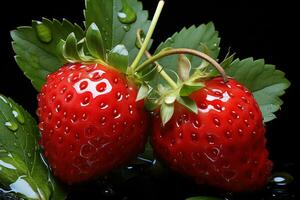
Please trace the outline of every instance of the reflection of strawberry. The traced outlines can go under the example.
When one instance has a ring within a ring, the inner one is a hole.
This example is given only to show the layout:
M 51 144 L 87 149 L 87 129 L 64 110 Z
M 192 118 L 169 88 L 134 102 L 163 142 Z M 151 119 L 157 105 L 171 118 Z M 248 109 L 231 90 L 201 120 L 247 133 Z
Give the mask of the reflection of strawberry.
M 55 175 L 65 182 L 74 183 L 87 180 L 103 174 L 116 167 L 129 161 L 133 158 L 143 149 L 146 136 L 146 132 L 148 123 L 147 115 L 143 107 L 143 101 L 136 102 L 137 91 L 134 85 L 126 79 L 126 77 L 114 69 L 109 67 L 98 64 L 90 64 L 86 65 L 80 64 L 62 66 L 62 68 L 47 77 L 47 81 L 38 96 L 38 114 L 40 122 L 39 127 L 42 133 L 41 143 L 45 151 L 45 155 L 49 162 L 53 170 Z
M 266 140 L 264 136 L 265 130 L 261 113 L 258 106 L 251 93 L 244 87 L 231 78 L 226 84 L 221 78 L 215 78 L 206 82 L 206 86 L 198 91 L 193 93 L 190 97 L 197 103 L 198 109 L 198 115 L 190 112 L 177 103 L 175 106 L 175 111 L 173 117 L 163 128 L 159 115 L 155 115 L 154 120 L 153 135 L 152 142 L 156 153 L 159 158 L 175 170 L 195 178 L 199 182 L 227 190 L 234 191 L 246 191 L 258 189 L 265 185 L 270 174 L 272 163 L 268 158 L 268 152 L 265 146 Z

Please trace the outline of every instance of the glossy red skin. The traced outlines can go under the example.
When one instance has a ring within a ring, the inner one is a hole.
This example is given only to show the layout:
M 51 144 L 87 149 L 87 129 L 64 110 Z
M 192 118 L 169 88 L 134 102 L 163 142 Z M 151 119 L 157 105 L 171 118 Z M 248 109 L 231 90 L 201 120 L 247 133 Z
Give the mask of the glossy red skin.
M 57 72 L 48 76 L 46 84 L 42 88 L 38 98 L 38 106 L 39 126 L 42 136 L 40 142 L 44 149 L 44 154 L 51 166 L 55 176 L 59 177 L 62 181 L 71 184 L 89 180 L 105 174 L 114 168 L 126 163 L 143 150 L 147 134 L 148 122 L 148 114 L 144 109 L 144 105 L 143 101 L 136 102 L 137 90 L 133 83 L 128 82 L 125 76 L 121 74 L 113 68 L 95 64 L 84 65 L 80 64 L 62 66 Z M 86 81 L 90 84 L 85 85 Z
M 260 189 L 266 184 L 272 168 L 272 163 L 268 158 L 268 152 L 265 146 L 266 142 L 262 115 L 258 106 L 251 93 L 244 87 L 236 81 L 231 79 L 225 84 L 221 78 L 215 78 L 206 82 L 206 87 L 192 94 L 191 97 L 197 104 L 199 113 L 197 115 L 190 112 L 177 103 L 175 106 L 175 112 L 172 118 L 165 127 L 162 127 L 160 118 L 158 114 L 154 115 L 152 144 L 157 155 L 161 160 L 173 169 L 186 175 L 193 177 L 198 183 L 205 184 L 224 190 L 237 192 L 252 191 Z

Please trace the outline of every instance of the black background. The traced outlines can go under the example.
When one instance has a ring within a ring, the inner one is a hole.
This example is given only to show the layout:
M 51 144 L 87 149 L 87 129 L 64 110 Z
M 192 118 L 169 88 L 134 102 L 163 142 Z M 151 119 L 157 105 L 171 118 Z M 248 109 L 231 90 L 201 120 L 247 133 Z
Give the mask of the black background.
M 213 21 L 222 38 L 221 43 L 223 56 L 229 47 L 241 58 L 252 57 L 257 58 L 265 58 L 267 63 L 275 64 L 277 68 L 284 71 L 292 84 L 283 97 L 284 103 L 282 110 L 277 113 L 278 119 L 267 124 L 267 134 L 271 157 L 275 162 L 275 170 L 287 170 L 295 176 L 297 175 L 296 169 L 299 164 L 298 146 L 299 124 L 300 103 L 298 97 L 300 82 L 298 77 L 299 69 L 299 27 L 299 11 L 297 11 L 296 1 L 275 1 L 271 3 L 261 0 L 246 0 L 237 2 L 212 0 L 208 1 L 187 0 L 181 1 L 167 0 L 164 10 L 154 35 L 154 46 L 185 26 L 196 25 Z M 0 93 L 12 98 L 34 114 L 36 107 L 36 93 L 30 82 L 23 74 L 14 61 L 14 54 L 11 47 L 11 39 L 8 32 L 20 25 L 30 25 L 32 19 L 39 19 L 43 17 L 60 19 L 65 18 L 82 25 L 84 0 L 47 0 L 41 1 L 28 0 L 24 1 L 6 1 L 6 5 L 1 5 L 0 46 L 1 51 L 0 58 Z M 156 6 L 157 0 L 143 0 L 144 8 L 149 10 L 152 17 Z

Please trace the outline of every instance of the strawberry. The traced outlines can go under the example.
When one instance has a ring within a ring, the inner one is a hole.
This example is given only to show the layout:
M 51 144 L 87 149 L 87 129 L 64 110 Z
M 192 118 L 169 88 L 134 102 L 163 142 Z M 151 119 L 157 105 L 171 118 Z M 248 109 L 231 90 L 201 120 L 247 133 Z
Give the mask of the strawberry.
M 164 127 L 157 111 L 154 115 L 153 124 L 152 144 L 158 157 L 171 168 L 186 175 L 192 177 L 200 183 L 206 184 L 220 188 L 225 190 L 239 192 L 259 189 L 266 184 L 272 168 L 272 163 L 268 158 L 268 152 L 265 146 L 266 140 L 264 136 L 265 132 L 261 111 L 251 93 L 243 86 L 233 79 L 229 79 L 226 83 L 220 77 L 205 81 L 205 87 L 191 94 L 190 97 L 195 101 L 198 108 L 198 115 L 189 111 L 180 104 L 176 103 L 174 113 L 170 121 Z
M 68 64 L 60 68 L 58 71 L 48 75 L 47 80 L 38 96 L 38 106 L 39 126 L 41 133 L 41 138 L 40 142 L 44 149 L 44 154 L 53 170 L 54 174 L 64 182 L 71 184 L 89 180 L 95 177 L 100 176 L 117 167 L 128 162 L 138 154 L 143 149 L 147 134 L 148 120 L 148 116 L 143 107 L 144 105 L 143 101 L 136 102 L 137 90 L 134 84 L 127 80 L 125 76 L 113 68 L 99 64 L 79 64 Z

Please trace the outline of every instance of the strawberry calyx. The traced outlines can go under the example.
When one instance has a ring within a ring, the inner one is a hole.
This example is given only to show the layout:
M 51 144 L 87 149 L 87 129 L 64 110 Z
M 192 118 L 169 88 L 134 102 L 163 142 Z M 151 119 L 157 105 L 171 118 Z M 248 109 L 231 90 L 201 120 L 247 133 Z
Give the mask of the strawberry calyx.
M 171 118 L 174 112 L 174 104 L 177 102 L 193 113 L 198 114 L 198 109 L 196 103 L 189 97 L 192 93 L 204 87 L 205 87 L 205 81 L 221 74 L 225 83 L 228 81 L 228 77 L 220 64 L 205 53 L 196 50 L 185 48 L 179 48 L 175 49 L 171 48 L 167 48 L 152 56 L 146 49 L 144 52 L 148 59 L 135 69 L 139 71 L 153 63 L 156 65 L 148 73 L 156 72 L 163 77 L 167 84 L 167 85 L 158 84 L 156 92 L 154 89 L 149 83 L 150 82 L 146 79 L 142 81 L 137 100 L 145 98 L 146 100 L 146 108 L 151 111 L 155 110 L 160 106 L 160 113 L 163 125 L 165 125 Z M 157 60 L 167 56 L 176 54 L 179 54 L 177 72 L 172 71 L 177 78 L 176 82 L 172 79 L 164 69 L 164 67 L 159 64 Z M 184 54 L 188 54 L 196 56 L 202 59 L 202 64 L 194 69 L 193 73 L 191 73 L 192 66 L 189 60 Z M 144 40 L 141 36 L 142 32 L 140 28 L 137 32 L 137 39 L 141 46 Z M 216 74 L 214 70 L 210 70 L 210 65 L 214 67 L 214 68 L 220 74 Z M 143 76 L 139 76 L 137 79 L 143 80 Z

